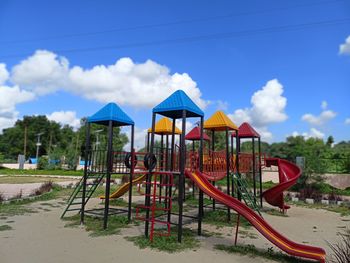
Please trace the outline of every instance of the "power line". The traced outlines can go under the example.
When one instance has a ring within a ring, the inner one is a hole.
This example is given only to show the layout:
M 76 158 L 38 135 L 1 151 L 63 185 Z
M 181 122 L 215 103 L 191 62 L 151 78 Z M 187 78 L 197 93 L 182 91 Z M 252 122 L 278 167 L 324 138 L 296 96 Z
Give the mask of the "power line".
M 269 9 L 262 10 L 258 11 L 246 12 L 217 16 L 184 20 L 163 23 L 143 25 L 140 25 L 132 27 L 117 28 L 113 29 L 99 31 L 82 33 L 78 33 L 61 35 L 53 36 L 38 38 L 17 40 L 3 41 L 0 42 L 0 45 L 13 44 L 18 44 L 31 42 L 52 40 L 72 38 L 88 36 L 92 36 L 110 33 L 123 32 L 136 30 L 149 29 L 153 28 L 170 26 L 210 21 L 242 16 L 255 15 L 269 13 L 274 11 L 278 11 L 294 9 L 302 7 L 306 7 L 343 2 L 346 0 L 330 0 L 328 1 L 318 2 L 303 4 L 287 7 L 280 7 Z
M 53 50 L 53 52 L 58 53 L 69 53 L 90 52 L 102 50 L 123 49 L 128 48 L 141 47 L 183 43 L 204 41 L 211 40 L 225 39 L 232 38 L 238 38 L 260 34 L 296 31 L 314 28 L 332 26 L 340 25 L 350 23 L 350 18 L 345 18 L 343 19 L 331 20 L 314 22 L 310 23 L 305 23 L 292 25 L 288 25 L 275 27 L 271 27 L 259 29 L 238 31 L 234 32 L 227 32 L 221 33 L 178 38 L 172 39 L 159 40 L 144 42 L 138 42 L 125 44 L 104 46 L 70 49 Z M 0 58 L 1 59 L 20 57 L 26 56 L 28 54 L 12 54 L 14 55 L 2 56 Z

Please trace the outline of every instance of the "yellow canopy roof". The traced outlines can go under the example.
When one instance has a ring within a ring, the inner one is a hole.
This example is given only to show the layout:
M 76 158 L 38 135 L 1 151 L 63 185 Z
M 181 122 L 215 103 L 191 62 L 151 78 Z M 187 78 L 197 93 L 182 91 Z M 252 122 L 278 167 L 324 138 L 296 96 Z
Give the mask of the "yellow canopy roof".
M 226 130 L 227 127 L 230 130 L 238 130 L 238 128 L 223 111 L 217 111 L 208 119 L 204 122 L 204 129 L 214 130 L 217 131 L 221 131 Z
M 168 118 L 164 117 L 158 121 L 155 126 L 155 133 L 161 135 L 161 134 L 165 135 L 168 134 L 172 134 L 172 121 Z M 180 129 L 175 126 L 175 134 L 180 134 L 182 133 Z M 152 132 L 152 128 L 149 128 L 148 131 L 150 133 Z

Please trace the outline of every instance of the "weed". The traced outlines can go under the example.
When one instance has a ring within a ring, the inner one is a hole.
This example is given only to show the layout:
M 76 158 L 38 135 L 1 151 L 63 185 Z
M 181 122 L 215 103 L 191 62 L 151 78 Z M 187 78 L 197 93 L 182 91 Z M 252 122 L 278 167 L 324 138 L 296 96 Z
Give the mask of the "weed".
M 350 261 L 350 229 L 347 229 L 344 233 L 339 233 L 340 239 L 337 244 L 331 244 L 328 242 L 329 247 L 330 247 L 333 252 L 333 254 L 332 258 L 330 262 L 339 263 L 349 263 Z
M 0 225 L 0 231 L 6 231 L 14 229 L 10 226 L 8 225 L 7 225 Z
M 53 184 L 50 180 L 49 182 L 46 182 L 41 185 L 38 189 L 34 191 L 34 195 L 39 196 L 37 195 L 42 195 L 43 193 L 50 192 L 52 190 Z
M 126 216 L 110 216 L 108 221 L 108 225 L 107 229 L 103 229 L 103 220 L 100 218 L 88 216 L 84 216 L 84 226 L 86 231 L 90 232 L 90 236 L 95 237 L 102 236 L 106 236 L 115 234 L 119 234 L 122 228 L 124 228 L 128 227 L 128 220 Z M 64 226 L 67 227 L 76 227 L 80 225 L 80 215 L 77 215 L 73 216 L 62 219 L 69 222 Z
M 174 253 L 177 252 L 192 249 L 190 250 L 195 250 L 200 247 L 200 242 L 195 238 L 196 234 L 192 230 L 188 229 L 183 229 L 182 243 L 178 243 L 177 236 L 177 231 L 176 227 L 171 229 L 171 234 L 169 237 L 163 236 L 155 236 L 152 243 L 150 239 L 145 237 L 144 235 L 132 237 L 126 237 L 126 239 L 133 242 L 137 246 L 142 249 L 149 247 L 149 248 L 170 253 Z
M 245 245 L 229 246 L 221 244 L 218 244 L 213 247 L 218 250 L 225 251 L 228 253 L 232 253 L 236 254 L 245 255 L 252 257 L 260 257 L 278 262 L 291 263 L 309 263 L 310 261 L 303 260 L 299 258 L 292 257 L 284 254 L 280 252 L 274 252 L 272 247 L 267 250 L 262 250 L 257 248 L 253 245 Z

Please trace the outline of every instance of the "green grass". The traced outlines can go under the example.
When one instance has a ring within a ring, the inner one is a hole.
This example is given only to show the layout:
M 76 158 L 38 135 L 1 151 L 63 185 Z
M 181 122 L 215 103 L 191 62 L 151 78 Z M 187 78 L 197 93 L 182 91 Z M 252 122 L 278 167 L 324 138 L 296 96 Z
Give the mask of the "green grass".
M 133 242 L 137 246 L 142 249 L 146 248 L 150 248 L 156 250 L 165 252 L 172 253 L 178 252 L 186 250 L 195 250 L 199 248 L 200 242 L 195 238 L 197 234 L 189 229 L 183 229 L 182 243 L 178 243 L 177 236 L 177 231 L 176 227 L 171 229 L 171 234 L 169 237 L 163 236 L 155 236 L 152 243 L 148 237 L 147 239 L 144 235 L 133 237 L 126 237 L 126 239 Z
M 314 204 L 308 204 L 301 201 L 297 201 L 299 202 L 292 202 L 292 204 L 303 207 L 317 209 L 322 209 L 333 212 L 338 213 L 342 216 L 350 216 L 350 207 L 343 204 L 341 205 L 326 205 L 318 203 Z
M 14 229 L 10 226 L 8 225 L 7 225 L 0 225 L 0 231 L 6 231 Z
M 226 226 L 231 227 L 236 225 L 237 215 L 232 213 L 231 214 L 231 220 L 229 223 L 227 220 L 227 212 L 223 210 L 216 210 L 214 211 L 205 211 L 203 219 L 203 223 L 214 225 L 220 228 L 220 227 L 224 227 Z M 246 218 L 240 217 L 240 226 L 244 228 L 248 228 L 251 226 L 249 222 L 244 219 Z
M 276 209 L 273 209 L 267 208 L 266 207 L 262 209 L 262 212 L 266 212 L 265 213 L 273 216 L 288 217 L 288 215 L 287 214 L 283 214 L 283 213 Z
M 310 263 L 310 261 L 303 260 L 301 259 L 286 255 L 280 252 L 275 252 L 272 247 L 267 250 L 258 249 L 253 245 L 245 245 L 229 246 L 221 244 L 218 244 L 213 247 L 218 250 L 225 251 L 228 253 L 243 255 L 245 255 L 251 257 L 260 257 L 266 259 L 272 260 L 277 262 L 288 263 Z
M 8 216 L 21 215 L 28 213 L 35 213 L 35 212 L 34 208 L 32 208 L 28 207 L 28 203 L 29 204 L 40 201 L 46 201 L 63 197 L 67 196 L 71 193 L 72 189 L 64 189 L 58 186 L 54 185 L 52 191 L 50 192 L 45 193 L 32 199 L 28 199 L 16 200 L 12 201 L 9 203 L 4 203 L 0 205 L 0 216 L 4 217 Z
M 47 170 L 27 169 L 28 170 L 12 169 L 4 168 L 0 168 L 0 174 L 3 175 L 53 175 L 72 176 L 81 176 L 83 175 L 83 171 L 81 170 L 77 171 L 75 170 L 63 170 L 59 169 Z
M 85 230 L 89 232 L 90 237 L 106 236 L 110 235 L 119 234 L 121 230 L 121 229 L 129 227 L 128 222 L 128 220 L 126 216 L 109 216 L 108 221 L 108 225 L 107 229 L 103 229 L 103 219 L 101 218 L 93 217 L 89 216 L 85 216 L 84 219 L 84 226 Z M 80 215 L 74 215 L 76 216 L 69 217 L 62 219 L 68 223 L 64 226 L 66 227 L 76 227 L 80 225 Z

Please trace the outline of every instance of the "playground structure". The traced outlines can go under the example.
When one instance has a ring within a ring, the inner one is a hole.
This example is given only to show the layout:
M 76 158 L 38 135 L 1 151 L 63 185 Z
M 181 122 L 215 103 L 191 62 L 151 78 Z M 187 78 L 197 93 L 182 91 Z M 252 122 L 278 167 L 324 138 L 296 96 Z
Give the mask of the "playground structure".
M 127 212 L 128 219 L 131 220 L 132 186 L 142 182 L 146 185 L 144 203 L 136 206 L 135 218 L 145 222 L 144 234 L 152 240 L 158 235 L 170 235 L 172 225 L 177 226 L 177 240 L 181 243 L 184 222 L 184 218 L 197 221 L 197 231 L 200 236 L 202 232 L 202 221 L 204 214 L 204 194 L 212 199 L 212 210 L 224 206 L 227 211 L 227 220 L 231 220 L 231 211 L 237 213 L 237 235 L 240 215 L 242 216 L 267 239 L 286 253 L 296 256 L 325 262 L 325 251 L 321 248 L 296 243 L 283 236 L 264 220 L 259 210 L 262 205 L 263 196 L 267 202 L 284 210 L 290 208 L 283 202 L 283 192 L 295 183 L 302 171 L 295 165 L 282 159 L 264 157 L 261 153 L 259 134 L 248 124 L 242 124 L 239 128 L 220 110 L 204 122 L 204 113 L 183 91 L 178 90 L 154 108 L 152 114 L 152 126 L 148 131 L 146 152 L 135 152 L 133 147 L 134 133 L 134 122 L 116 104 L 110 103 L 88 119 L 86 137 L 84 176 L 73 193 L 62 216 L 71 211 L 79 212 L 83 224 L 85 214 L 103 217 L 103 227 L 108 228 L 108 216 Z M 121 152 L 113 151 L 113 127 L 131 126 L 131 147 L 129 152 Z M 92 123 L 108 126 L 108 144 L 106 150 L 93 150 L 90 141 L 90 127 Z M 269 166 L 274 165 L 279 167 L 280 184 L 262 193 L 261 167 L 264 165 Z M 104 209 L 87 210 L 86 205 L 103 178 L 105 182 Z M 183 205 L 187 198 L 185 184 L 186 178 L 192 185 L 192 197 L 196 186 L 198 193 L 197 203 L 198 212 L 194 215 L 183 210 Z M 127 174 L 130 179 L 115 192 L 110 195 L 110 181 L 113 174 Z M 113 208 L 109 206 L 109 199 L 120 197 L 128 192 L 128 209 Z M 225 132 L 225 148 L 216 152 L 214 135 L 218 132 Z M 241 139 L 252 138 L 252 154 L 240 154 Z M 198 126 L 186 135 L 186 118 L 199 118 Z M 220 180 L 226 180 L 226 194 L 218 189 L 214 183 Z M 247 181 L 249 175 L 253 183 L 253 192 L 250 192 Z M 160 147 L 156 146 L 155 139 L 156 134 L 161 136 Z M 174 125 L 178 118 L 182 121 L 181 131 Z M 171 211 L 175 201 L 178 207 L 177 212 Z M 192 140 L 192 148 L 186 145 L 186 139 Z M 258 153 L 255 152 L 255 139 L 258 139 Z M 179 145 L 175 144 L 175 135 L 179 135 Z M 164 117 L 156 123 L 157 115 Z M 255 185 L 258 177 L 259 191 Z M 204 148 L 204 140 L 210 145 Z M 203 130 L 210 132 L 211 139 Z M 198 140 L 198 150 L 194 145 Z M 174 188 L 178 193 L 174 195 Z M 164 146 L 164 135 L 166 140 Z

